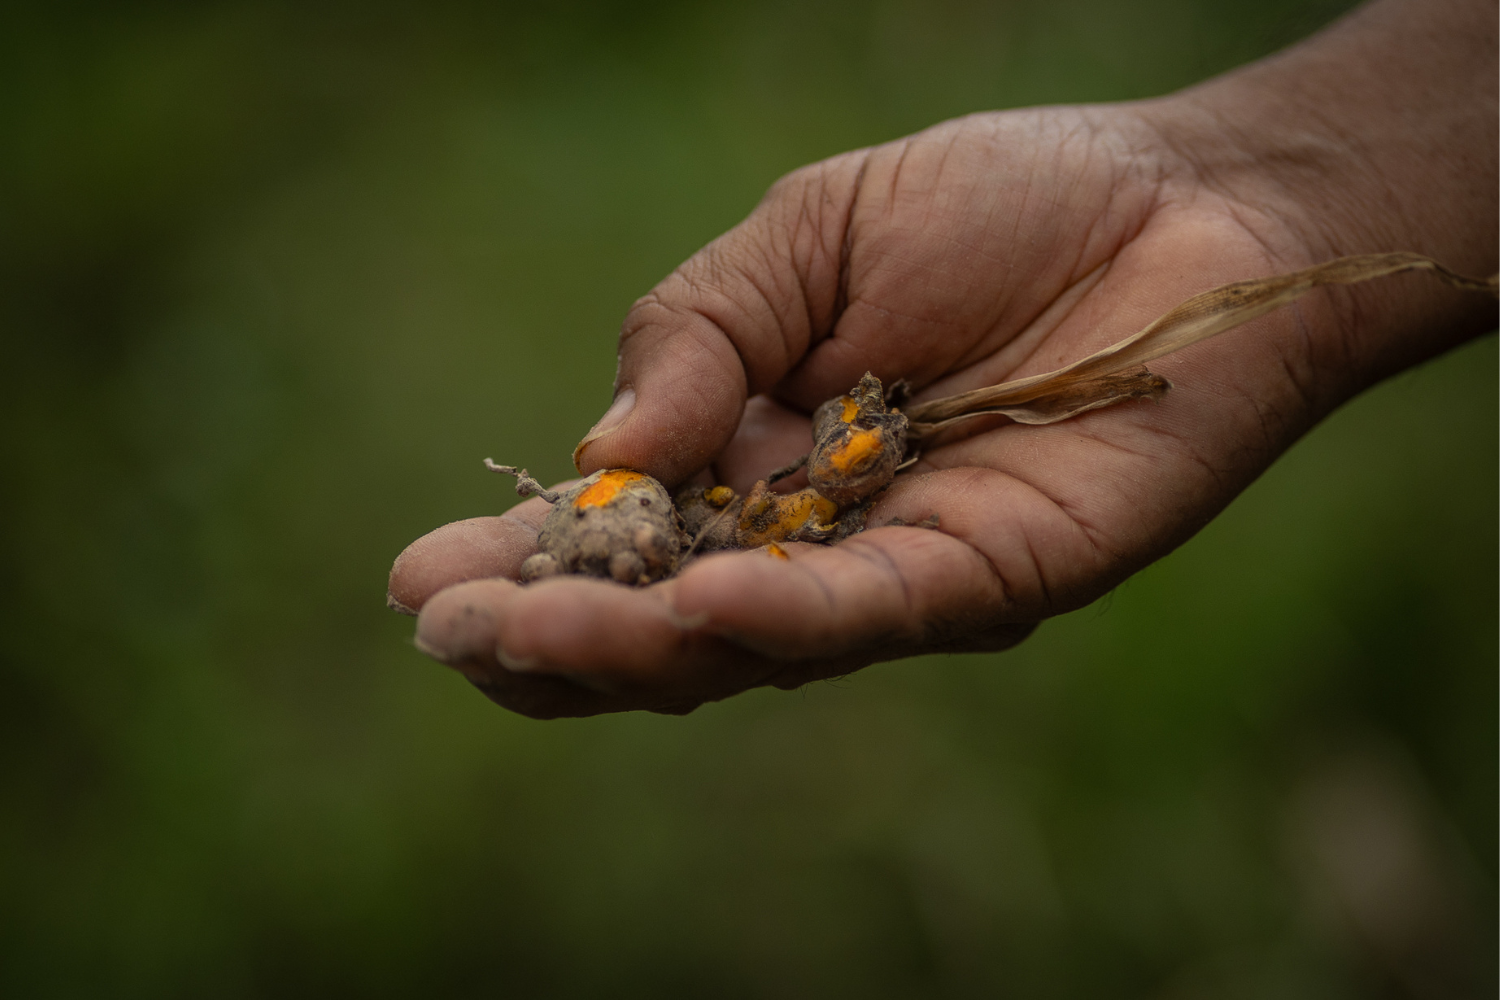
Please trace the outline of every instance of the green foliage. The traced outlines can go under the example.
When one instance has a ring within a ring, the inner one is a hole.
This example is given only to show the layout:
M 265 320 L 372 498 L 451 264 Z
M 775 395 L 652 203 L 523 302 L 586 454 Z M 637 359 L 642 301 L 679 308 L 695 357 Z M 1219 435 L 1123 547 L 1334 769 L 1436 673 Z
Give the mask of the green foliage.
M 1426 881 L 1479 943 L 1452 960 L 1493 969 L 1496 827 L 1496 343 L 1486 339 L 1376 389 L 1327 421 L 1201 536 L 1094 607 L 1050 623 L 1013 654 L 908 660 L 791 694 L 761 690 L 681 719 L 639 715 L 543 724 L 505 714 L 409 646 L 410 622 L 383 609 L 384 573 L 404 543 L 436 525 L 513 502 L 478 460 L 492 454 L 560 479 L 572 446 L 608 402 L 616 325 L 635 296 L 747 211 L 775 176 L 805 162 L 979 108 L 1155 95 L 1276 48 L 1331 19 L 1343 4 L 1190 0 L 943 3 L 763 0 L 735 6 L 574 1 L 550 5 L 39 5 L 0 34 L 0 460 L 7 473 L 0 495 L 0 992 L 16 996 L 1324 997 L 1378 995 L 1407 975 L 1404 959 L 1342 903 L 1328 858 L 1355 857 L 1359 830 L 1318 809 L 1373 773 L 1374 801 L 1428 845 Z

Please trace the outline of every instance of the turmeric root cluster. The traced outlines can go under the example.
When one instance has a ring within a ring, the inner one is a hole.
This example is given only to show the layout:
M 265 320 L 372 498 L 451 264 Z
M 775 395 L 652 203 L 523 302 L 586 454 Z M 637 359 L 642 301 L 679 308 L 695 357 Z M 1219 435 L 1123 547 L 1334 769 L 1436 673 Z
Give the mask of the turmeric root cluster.
M 538 495 L 552 506 L 538 538 L 540 551 L 526 560 L 520 571 L 523 582 L 567 572 L 605 578 L 632 585 L 644 585 L 673 575 L 693 554 L 728 549 L 751 549 L 786 541 L 833 543 L 861 530 L 874 497 L 892 481 L 906 448 L 907 417 L 888 402 L 880 380 L 867 372 L 850 393 L 825 402 L 813 415 L 814 450 L 802 460 L 759 481 L 743 497 L 727 486 L 683 488 L 673 497 L 652 477 L 629 469 L 600 470 L 561 493 L 545 489 L 522 469 L 485 462 L 492 470 L 516 476 L 520 495 Z M 790 493 L 773 492 L 770 483 L 795 471 L 806 463 L 809 487 Z

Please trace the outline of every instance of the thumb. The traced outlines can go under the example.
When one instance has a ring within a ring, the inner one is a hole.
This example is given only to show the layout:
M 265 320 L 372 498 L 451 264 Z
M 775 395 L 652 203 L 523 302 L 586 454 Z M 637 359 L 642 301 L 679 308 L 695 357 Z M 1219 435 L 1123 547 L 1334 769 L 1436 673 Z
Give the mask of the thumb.
M 772 388 L 818 340 L 827 336 L 837 318 L 846 233 L 865 152 L 859 150 L 807 167 L 780 179 L 746 220 L 698 252 L 632 307 L 622 326 L 614 403 L 573 453 L 580 474 L 614 466 L 645 471 L 672 487 L 710 463 L 734 435 L 748 397 Z

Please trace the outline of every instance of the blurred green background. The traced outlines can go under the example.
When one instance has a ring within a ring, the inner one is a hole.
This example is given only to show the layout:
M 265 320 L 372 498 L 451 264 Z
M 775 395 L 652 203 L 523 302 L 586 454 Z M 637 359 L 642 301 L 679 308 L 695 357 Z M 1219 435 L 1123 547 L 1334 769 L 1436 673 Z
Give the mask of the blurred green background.
M 793 693 L 758 691 L 679 719 L 637 715 L 541 724 L 505 713 L 410 647 L 411 622 L 383 608 L 386 569 L 407 541 L 446 521 L 505 508 L 515 499 L 477 460 L 495 454 L 560 479 L 572 445 L 608 403 L 617 325 L 633 298 L 751 208 L 770 181 L 800 164 L 976 109 L 1157 95 L 1268 52 L 1316 30 L 1348 5 L 1311 0 L 761 1 L 732 5 L 575 0 L 556 4 L 57 3 L 10 11 L 0 41 L 0 566 L 0 992 L 8 996 L 1299 997 L 1494 996 L 1497 766 L 1497 346 L 1491 336 L 1375 389 L 1328 420 L 1198 538 L 1093 607 L 1049 623 L 1012 654 L 907 660 Z

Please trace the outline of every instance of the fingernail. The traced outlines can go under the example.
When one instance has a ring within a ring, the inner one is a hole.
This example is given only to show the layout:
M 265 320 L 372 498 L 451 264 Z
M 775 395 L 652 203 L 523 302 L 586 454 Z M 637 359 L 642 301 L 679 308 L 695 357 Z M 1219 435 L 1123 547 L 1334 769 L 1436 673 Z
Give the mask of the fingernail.
M 534 657 L 519 657 L 508 653 L 503 646 L 497 643 L 495 647 L 495 657 L 506 670 L 516 673 L 524 673 L 532 671 L 541 664 L 540 658 Z
M 414 644 L 423 653 L 450 666 L 472 659 L 488 659 L 494 641 L 495 625 L 493 612 L 485 606 L 467 602 L 458 607 L 440 602 L 429 602 L 418 618 Z
M 583 452 L 589 444 L 614 431 L 624 420 L 636 403 L 636 395 L 633 388 L 628 387 L 619 392 L 612 404 L 603 416 L 577 446 L 573 454 L 575 468 L 582 472 L 580 463 Z
M 419 651 L 433 659 L 445 664 L 449 663 L 449 653 L 422 639 L 420 634 L 412 637 L 412 643 Z
M 388 609 L 407 616 L 414 617 L 419 613 L 397 600 L 394 596 L 388 593 L 386 602 Z

